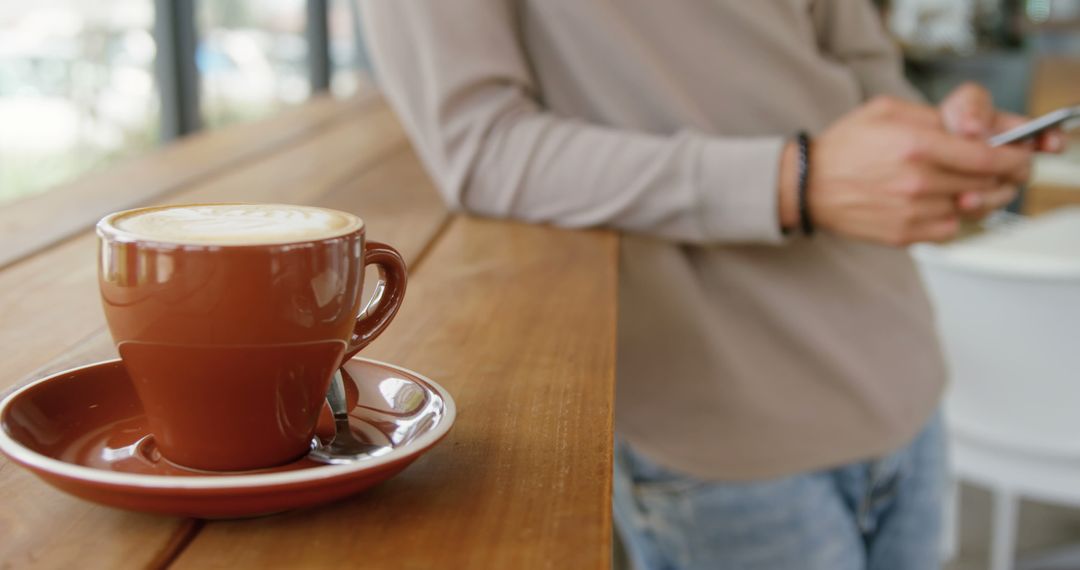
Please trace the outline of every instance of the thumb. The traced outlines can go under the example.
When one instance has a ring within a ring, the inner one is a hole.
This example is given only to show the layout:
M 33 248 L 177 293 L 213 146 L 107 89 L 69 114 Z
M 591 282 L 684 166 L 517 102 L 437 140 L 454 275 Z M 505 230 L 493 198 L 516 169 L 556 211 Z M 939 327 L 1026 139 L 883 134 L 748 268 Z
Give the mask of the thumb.
M 964 136 L 981 138 L 989 135 L 992 131 L 996 114 L 990 93 L 983 87 L 973 83 L 966 83 L 952 92 L 942 103 L 940 107 L 943 122 L 947 131 Z

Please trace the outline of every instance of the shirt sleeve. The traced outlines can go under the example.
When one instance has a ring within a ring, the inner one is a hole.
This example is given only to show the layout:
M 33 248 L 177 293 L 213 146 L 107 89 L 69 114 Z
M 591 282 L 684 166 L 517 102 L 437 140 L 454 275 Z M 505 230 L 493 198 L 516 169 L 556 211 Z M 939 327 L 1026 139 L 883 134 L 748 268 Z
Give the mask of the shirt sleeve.
M 603 126 L 557 115 L 541 105 L 538 87 L 523 50 L 511 0 L 368 0 L 364 5 L 365 38 L 372 55 L 379 85 L 400 119 L 450 207 L 483 215 L 575 227 L 605 226 L 691 244 L 783 241 L 778 220 L 777 175 L 784 141 L 781 137 L 731 138 L 709 136 L 690 130 L 664 135 Z
M 822 50 L 833 58 L 845 64 L 855 75 L 866 99 L 879 95 L 890 95 L 914 101 L 922 101 L 923 97 L 906 79 L 903 72 L 903 60 L 899 49 L 884 27 L 881 14 L 869 0 L 819 0 L 815 16 L 815 23 Z

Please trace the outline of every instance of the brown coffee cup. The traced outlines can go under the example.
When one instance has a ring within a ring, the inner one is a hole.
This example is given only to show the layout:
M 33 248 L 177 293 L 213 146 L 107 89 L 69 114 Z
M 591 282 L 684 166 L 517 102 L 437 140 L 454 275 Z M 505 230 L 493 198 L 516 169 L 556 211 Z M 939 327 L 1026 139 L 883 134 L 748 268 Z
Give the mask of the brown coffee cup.
M 187 468 L 220 471 L 252 470 L 286 463 L 308 453 L 333 372 L 386 329 L 400 307 L 406 287 L 406 266 L 400 254 L 389 245 L 365 241 L 364 223 L 352 214 L 284 205 L 192 205 L 137 209 L 112 214 L 99 221 L 99 281 L 108 327 L 144 408 L 155 442 L 164 458 Z M 344 225 L 310 239 L 289 234 L 245 240 L 200 234 L 198 224 L 147 232 L 133 231 L 125 226 L 131 220 L 193 211 L 233 211 L 297 212 L 345 220 Z M 381 275 L 372 304 L 360 316 L 365 268 L 375 264 Z

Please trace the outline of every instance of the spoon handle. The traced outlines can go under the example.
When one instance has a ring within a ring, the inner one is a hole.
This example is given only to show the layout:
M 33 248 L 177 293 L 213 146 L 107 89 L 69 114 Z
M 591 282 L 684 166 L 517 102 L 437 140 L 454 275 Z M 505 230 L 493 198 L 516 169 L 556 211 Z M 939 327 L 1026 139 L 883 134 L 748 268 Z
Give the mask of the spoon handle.
M 339 368 L 334 373 L 327 395 L 327 399 L 334 417 L 336 419 L 347 417 L 348 411 L 343 377 Z

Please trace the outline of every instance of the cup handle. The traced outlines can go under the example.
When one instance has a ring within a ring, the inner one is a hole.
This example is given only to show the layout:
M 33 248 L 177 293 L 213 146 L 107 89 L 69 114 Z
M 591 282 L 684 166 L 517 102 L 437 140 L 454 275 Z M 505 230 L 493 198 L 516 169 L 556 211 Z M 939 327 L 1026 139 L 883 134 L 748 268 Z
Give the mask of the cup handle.
M 379 271 L 379 279 L 371 299 L 357 319 L 343 362 L 349 360 L 384 331 L 395 316 L 403 300 L 407 281 L 406 265 L 400 253 L 390 246 L 379 242 L 368 242 L 365 247 L 364 258 L 364 266 L 376 265 Z

